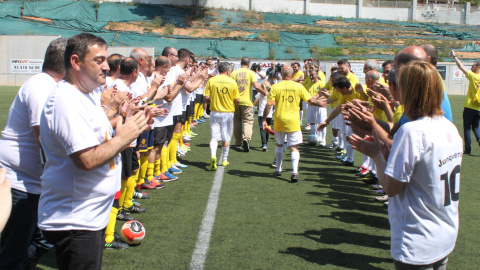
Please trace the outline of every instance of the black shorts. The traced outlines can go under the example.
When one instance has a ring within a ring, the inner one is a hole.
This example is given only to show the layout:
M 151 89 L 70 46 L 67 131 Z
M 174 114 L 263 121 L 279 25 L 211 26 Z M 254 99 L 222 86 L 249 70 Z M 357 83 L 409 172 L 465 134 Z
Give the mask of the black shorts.
M 186 117 L 186 111 L 183 111 L 181 115 L 174 116 L 174 123 L 178 123 L 179 122 L 183 124 L 184 124 L 187 118 Z
M 300 103 L 299 108 L 301 109 L 299 110 L 303 110 L 303 100 L 301 100 Z
M 204 95 L 202 94 L 196 94 L 195 101 L 195 103 L 203 103 L 204 101 Z
M 122 177 L 129 177 L 133 175 L 133 171 L 135 171 L 139 169 L 139 167 L 137 155 L 135 147 L 129 147 L 127 148 L 121 152 L 122 162 Z
M 155 127 L 154 130 L 154 145 L 163 145 L 166 141 L 167 143 L 167 127 L 165 126 L 163 127 Z

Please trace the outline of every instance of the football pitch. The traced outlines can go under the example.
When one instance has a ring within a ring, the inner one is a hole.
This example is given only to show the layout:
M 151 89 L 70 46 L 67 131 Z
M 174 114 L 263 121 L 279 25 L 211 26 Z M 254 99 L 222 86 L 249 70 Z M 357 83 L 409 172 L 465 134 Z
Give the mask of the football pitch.
M 253 137 L 249 154 L 231 148 L 229 156 L 230 165 L 215 172 L 209 170 L 210 153 L 209 146 L 210 133 L 208 123 L 199 124 L 194 131 L 199 134 L 191 142 L 192 150 L 183 161 L 188 166 L 175 182 L 166 183 L 164 189 L 149 191 L 151 199 L 138 201 L 148 210 L 143 214 L 131 214 L 146 227 L 146 236 L 141 245 L 122 250 L 104 250 L 103 269 L 190 269 L 194 252 L 199 250 L 196 244 L 207 206 L 213 206 L 209 197 L 213 183 L 221 184 L 216 211 L 210 211 L 209 221 L 214 225 L 201 231 L 211 236 L 203 239 L 203 252 L 208 248 L 204 269 L 394 269 L 390 253 L 390 235 L 387 208 L 374 200 L 376 194 L 350 171 L 354 168 L 339 166 L 333 152 L 313 146 L 302 145 L 299 169 L 300 181 L 294 184 L 289 182 L 291 170 L 290 151 L 285 152 L 282 177 L 273 177 L 274 169 L 269 166 L 273 163 L 275 143 L 271 135 L 267 152 L 262 152 L 257 120 L 255 121 Z M 460 207 L 460 230 L 455 250 L 449 257 L 448 269 L 478 269 L 480 262 L 479 253 L 480 231 L 477 226 L 480 222 L 480 198 L 475 170 L 480 158 L 480 149 L 473 143 L 472 156 L 464 156 L 461 170 Z M 19 87 L 0 87 L 0 126 L 3 130 L 10 105 Z M 464 96 L 450 96 L 455 124 L 463 137 L 462 116 Z M 56 269 L 55 257 L 53 249 L 43 257 L 38 269 Z M 355 165 L 360 166 L 364 157 L 357 152 L 355 156 Z M 331 143 L 330 127 L 326 142 Z M 125 222 L 117 221 L 117 230 Z M 304 132 L 304 141 L 309 133 Z

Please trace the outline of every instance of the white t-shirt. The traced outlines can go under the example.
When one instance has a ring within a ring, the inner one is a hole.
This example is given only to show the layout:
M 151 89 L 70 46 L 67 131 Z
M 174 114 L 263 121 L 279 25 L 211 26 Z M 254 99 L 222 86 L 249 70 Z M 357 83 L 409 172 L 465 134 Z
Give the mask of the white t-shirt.
M 263 95 L 259 93 L 257 93 L 256 97 L 258 100 L 258 116 L 263 117 L 263 115 L 265 108 L 267 104 L 267 99 L 268 97 Z M 273 112 L 273 107 L 272 107 L 267 117 L 268 118 L 272 118 Z
M 138 76 L 136 80 L 130 87 L 133 92 L 133 98 L 141 96 L 147 93 L 148 91 L 148 83 L 145 76 L 142 72 L 139 72 Z
M 22 86 L 19 91 L 9 110 L 6 125 L 0 140 L 0 166 L 7 168 L 7 173 L 6 178 L 10 180 L 12 188 L 25 192 L 36 194 L 41 194 L 41 182 L 40 177 L 43 171 L 40 148 L 33 131 L 33 126 L 39 126 L 41 114 L 46 100 L 55 87 L 57 83 L 50 75 L 42 72 L 29 78 Z
M 458 196 L 460 181 L 460 168 L 463 152 L 462 140 L 455 126 L 444 116 L 434 118 L 424 117 L 403 125 L 394 136 L 392 148 L 387 163 L 385 173 L 397 180 L 406 183 L 402 191 L 394 197 L 389 198 L 389 218 L 391 230 L 391 254 L 394 259 L 404 263 L 417 265 L 430 264 L 447 256 L 454 248 L 458 231 Z
M 268 79 L 266 77 L 266 72 L 262 70 L 263 71 L 258 72 L 264 76 L 264 78 L 262 78 L 259 74 L 255 72 L 256 77 L 259 84 L 261 84 L 264 80 Z
M 181 92 L 185 91 L 182 86 L 182 88 L 177 95 L 170 103 L 170 107 L 172 112 L 172 116 L 181 115 L 183 111 L 182 100 L 182 96 Z M 179 75 L 186 73 L 185 72 L 181 67 L 175 66 L 170 69 L 166 76 L 165 83 L 166 86 L 170 85 L 174 86 Z
M 39 202 L 38 223 L 40 229 L 49 231 L 70 230 L 97 230 L 104 229 L 107 225 L 114 196 L 120 185 L 118 156 L 110 162 L 88 171 L 82 170 L 75 165 L 70 155 L 79 151 L 99 145 L 111 139 L 113 131 L 107 116 L 100 107 L 95 105 L 93 98 L 88 94 L 83 93 L 65 81 L 61 81 L 47 99 L 42 116 L 40 128 L 41 134 L 41 140 L 47 159 L 42 177 L 42 191 Z

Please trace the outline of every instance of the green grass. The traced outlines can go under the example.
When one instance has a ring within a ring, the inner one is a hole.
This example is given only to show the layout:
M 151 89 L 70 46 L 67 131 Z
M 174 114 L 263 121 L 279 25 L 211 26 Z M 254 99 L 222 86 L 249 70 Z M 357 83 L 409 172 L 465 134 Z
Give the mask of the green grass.
M 255 121 L 251 152 L 245 153 L 231 149 L 229 156 L 230 165 L 226 168 L 215 222 L 205 269 L 394 269 L 389 251 L 390 239 L 387 209 L 373 201 L 375 193 L 350 173 L 351 168 L 340 167 L 330 151 L 309 146 L 301 146 L 300 182 L 294 185 L 288 182 L 291 170 L 290 155 L 288 149 L 284 158 L 284 172 L 281 178 L 272 177 L 273 170 L 270 166 L 274 157 L 274 140 L 270 138 L 267 152 L 261 152 L 257 122 Z M 103 269 L 181 269 L 188 268 L 215 173 L 208 170 L 209 156 L 209 124 L 203 123 L 194 131 L 199 134 L 191 143 L 192 151 L 183 162 L 189 165 L 177 182 L 167 183 L 165 189 L 148 192 L 152 198 L 140 201 L 148 212 L 134 216 L 146 226 L 147 235 L 141 245 L 120 251 L 105 250 Z M 449 258 L 449 269 L 475 269 L 479 263 L 478 246 L 480 239 L 478 232 L 480 197 L 478 190 L 477 169 L 480 149 L 473 147 L 473 156 L 464 157 L 461 171 L 460 230 L 456 248 Z M 1 127 L 4 126 L 8 109 L 18 87 L 0 88 Z M 462 131 L 463 96 L 450 96 L 455 125 Z M 55 265 L 54 252 L 52 251 L 43 257 L 39 266 L 42 269 L 53 269 Z M 359 165 L 363 160 L 362 155 L 355 153 L 355 164 Z M 117 221 L 117 229 L 124 223 Z M 326 141 L 331 142 L 330 131 Z

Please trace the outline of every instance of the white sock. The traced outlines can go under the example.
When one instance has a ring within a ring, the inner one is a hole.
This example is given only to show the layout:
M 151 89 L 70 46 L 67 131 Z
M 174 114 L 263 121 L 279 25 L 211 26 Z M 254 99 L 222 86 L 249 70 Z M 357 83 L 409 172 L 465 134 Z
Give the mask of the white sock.
M 303 119 L 303 110 L 300 110 L 300 122 L 302 125 Z
M 283 146 L 276 146 L 275 150 L 275 154 L 277 166 L 277 171 L 281 172 L 282 170 L 283 151 Z
M 223 161 L 227 161 L 228 160 L 228 156 L 229 150 L 231 148 L 227 147 L 222 147 L 222 149 Z
M 211 140 L 210 143 L 211 157 L 216 157 L 216 153 L 218 145 L 218 142 L 213 140 Z
M 337 145 L 338 145 L 339 140 L 338 135 L 337 137 L 333 137 L 333 138 L 332 142 Z
M 369 156 L 365 155 L 364 156 L 364 160 L 362 166 L 362 167 L 367 169 L 371 169 L 370 166 L 371 161 Z
M 310 131 L 311 135 L 315 135 L 316 137 L 316 129 L 318 125 L 316 124 L 312 124 L 314 125 L 309 124 L 311 128 Z
M 292 173 L 297 173 L 298 175 L 298 166 L 300 157 L 300 153 L 297 151 L 292 151 L 291 154 L 292 169 Z
M 350 143 L 346 143 L 346 150 L 347 158 L 348 158 L 347 160 L 351 162 L 353 162 L 354 158 L 354 149 L 353 149 L 351 144 Z

